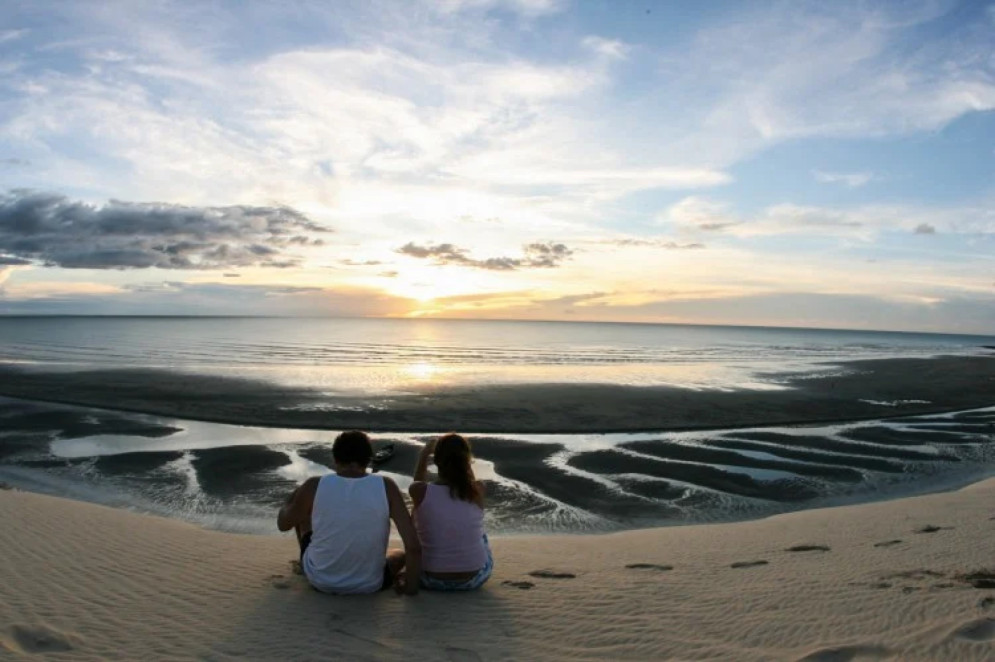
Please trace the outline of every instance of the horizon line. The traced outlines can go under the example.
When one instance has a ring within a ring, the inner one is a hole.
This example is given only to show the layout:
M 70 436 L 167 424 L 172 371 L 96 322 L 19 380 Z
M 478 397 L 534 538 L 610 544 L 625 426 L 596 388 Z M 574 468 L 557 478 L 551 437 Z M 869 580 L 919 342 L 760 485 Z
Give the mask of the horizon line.
M 984 338 L 995 338 L 995 334 L 986 334 L 962 332 L 829 327 L 787 326 L 776 325 L 680 322 L 624 321 L 616 320 L 581 320 L 494 318 L 448 317 L 423 317 L 332 315 L 270 315 L 248 314 L 92 314 L 70 313 L 0 313 L 0 319 L 33 318 L 99 318 L 120 319 L 124 318 L 155 319 L 324 319 L 377 320 L 473 322 L 583 324 L 596 324 L 660 326 L 706 327 L 740 329 L 773 329 L 784 330 L 921 335 L 961 336 Z

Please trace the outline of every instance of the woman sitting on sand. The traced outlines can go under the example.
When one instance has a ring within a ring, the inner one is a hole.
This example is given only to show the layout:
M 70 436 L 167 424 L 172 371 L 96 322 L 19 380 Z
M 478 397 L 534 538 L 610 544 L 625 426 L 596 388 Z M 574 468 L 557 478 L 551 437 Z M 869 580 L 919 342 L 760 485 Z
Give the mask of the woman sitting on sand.
M 483 526 L 483 485 L 475 479 L 471 464 L 471 449 L 466 439 L 454 432 L 426 444 L 419 456 L 409 493 L 414 501 L 413 518 L 422 549 L 422 561 L 421 586 L 427 589 L 457 591 L 476 589 L 485 583 L 493 570 L 493 558 Z M 433 453 L 438 472 L 437 481 L 430 483 L 424 482 L 429 458 Z

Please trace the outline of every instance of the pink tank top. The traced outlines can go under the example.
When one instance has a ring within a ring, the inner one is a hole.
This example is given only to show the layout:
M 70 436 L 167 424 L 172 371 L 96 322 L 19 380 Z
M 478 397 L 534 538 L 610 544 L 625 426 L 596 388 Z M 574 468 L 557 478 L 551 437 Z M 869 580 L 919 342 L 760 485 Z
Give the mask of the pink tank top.
M 451 497 L 448 486 L 428 484 L 424 498 L 414 511 L 414 522 L 422 549 L 422 568 L 430 572 L 467 572 L 479 570 L 486 564 L 486 551 L 483 540 L 483 509 L 476 504 Z

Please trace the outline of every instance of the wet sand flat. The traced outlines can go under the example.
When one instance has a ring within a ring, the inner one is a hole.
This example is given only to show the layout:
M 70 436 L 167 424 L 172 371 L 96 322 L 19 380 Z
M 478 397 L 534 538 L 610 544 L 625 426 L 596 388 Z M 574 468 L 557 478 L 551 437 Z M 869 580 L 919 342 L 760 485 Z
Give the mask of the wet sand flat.
M 697 391 L 678 388 L 583 384 L 530 384 L 482 386 L 471 388 L 426 387 L 411 394 L 360 398 L 335 396 L 305 389 L 279 387 L 263 382 L 142 369 L 65 372 L 43 372 L 11 367 L 0 368 L 0 396 L 109 408 L 199 420 L 249 425 L 328 429 L 358 428 L 379 431 L 435 432 L 451 429 L 475 432 L 566 433 L 699 429 L 854 420 L 968 409 L 995 404 L 995 356 L 854 361 L 841 365 L 837 375 L 814 378 L 804 374 L 771 375 L 789 388 L 782 390 Z

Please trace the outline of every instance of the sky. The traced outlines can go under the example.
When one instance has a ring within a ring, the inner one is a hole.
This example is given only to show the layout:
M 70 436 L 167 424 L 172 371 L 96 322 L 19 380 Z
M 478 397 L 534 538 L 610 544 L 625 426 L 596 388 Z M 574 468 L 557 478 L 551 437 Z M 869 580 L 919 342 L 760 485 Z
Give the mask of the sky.
M 112 2 L 8 0 L 0 17 L 0 314 L 176 314 L 443 317 L 727 324 L 995 334 L 995 5 L 982 2 L 720 2 L 497 0 L 282 2 Z

